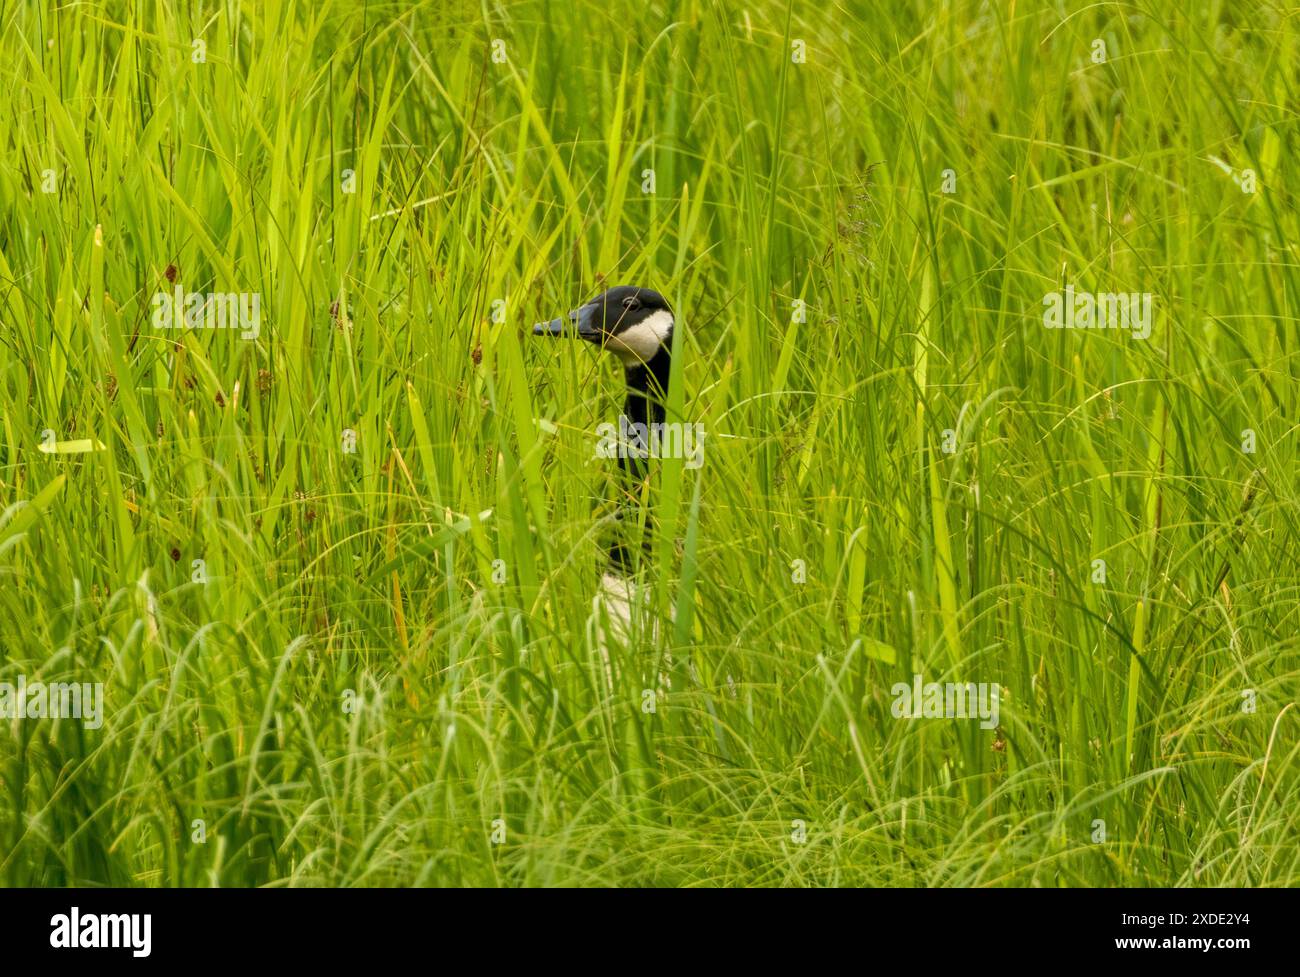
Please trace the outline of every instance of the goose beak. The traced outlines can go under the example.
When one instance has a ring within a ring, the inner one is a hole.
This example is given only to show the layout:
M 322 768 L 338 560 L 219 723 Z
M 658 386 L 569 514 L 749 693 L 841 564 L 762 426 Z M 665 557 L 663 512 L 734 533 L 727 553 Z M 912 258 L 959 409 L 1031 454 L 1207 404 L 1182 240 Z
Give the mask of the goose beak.
M 599 331 L 592 322 L 594 309 L 590 306 L 585 306 L 570 312 L 566 317 L 554 319 L 548 322 L 536 324 L 533 329 L 533 335 L 570 338 L 574 337 L 592 339 L 599 337 Z
M 558 318 L 548 322 L 535 324 L 533 328 L 533 334 L 559 337 L 565 335 L 566 320 Z

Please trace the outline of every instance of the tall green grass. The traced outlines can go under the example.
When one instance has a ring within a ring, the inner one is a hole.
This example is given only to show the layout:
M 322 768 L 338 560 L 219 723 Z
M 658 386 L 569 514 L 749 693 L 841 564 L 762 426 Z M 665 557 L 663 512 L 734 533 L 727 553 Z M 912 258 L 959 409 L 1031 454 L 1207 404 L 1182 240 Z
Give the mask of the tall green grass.
M 1297 24 L 1286 4 L 814 3 L 271 3 L 4 5 L 0 15 L 0 680 L 104 682 L 106 722 L 0 720 L 0 883 L 11 885 L 1294 885 L 1300 882 L 1300 529 L 1297 451 Z M 594 455 L 595 426 L 617 416 L 622 377 L 586 345 L 532 342 L 527 327 L 587 299 L 608 282 L 655 286 L 679 313 L 673 417 L 706 425 L 704 467 L 663 461 L 643 515 L 657 535 L 642 576 L 655 593 L 635 641 L 606 667 L 593 642 L 592 606 L 615 471 Z M 1153 335 L 1044 329 L 1043 295 L 1065 287 L 1155 294 Z M 262 334 L 154 329 L 152 295 L 172 289 L 167 269 L 186 290 L 260 292 Z M 890 687 L 913 677 L 1002 686 L 1000 729 L 965 720 L 893 718 Z

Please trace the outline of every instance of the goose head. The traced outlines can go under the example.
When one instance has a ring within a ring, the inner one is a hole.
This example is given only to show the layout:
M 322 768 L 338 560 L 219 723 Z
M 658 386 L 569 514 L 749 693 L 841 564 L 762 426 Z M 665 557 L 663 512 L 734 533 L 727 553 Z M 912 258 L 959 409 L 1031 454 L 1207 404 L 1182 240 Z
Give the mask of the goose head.
M 661 294 L 651 289 L 637 286 L 616 286 L 596 296 L 564 317 L 534 325 L 534 334 L 557 337 L 579 337 L 615 354 L 628 369 L 647 364 L 670 349 L 675 318 L 667 302 Z

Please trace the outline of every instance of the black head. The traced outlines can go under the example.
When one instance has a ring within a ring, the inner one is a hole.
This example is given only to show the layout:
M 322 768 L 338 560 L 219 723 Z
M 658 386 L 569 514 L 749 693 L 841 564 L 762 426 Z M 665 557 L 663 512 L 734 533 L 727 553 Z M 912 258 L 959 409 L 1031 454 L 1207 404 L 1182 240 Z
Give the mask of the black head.
M 648 363 L 664 348 L 670 345 L 674 322 L 673 313 L 664 297 L 651 289 L 634 286 L 615 286 L 561 318 L 534 325 L 534 335 L 576 336 L 598 345 L 618 355 L 626 366 Z

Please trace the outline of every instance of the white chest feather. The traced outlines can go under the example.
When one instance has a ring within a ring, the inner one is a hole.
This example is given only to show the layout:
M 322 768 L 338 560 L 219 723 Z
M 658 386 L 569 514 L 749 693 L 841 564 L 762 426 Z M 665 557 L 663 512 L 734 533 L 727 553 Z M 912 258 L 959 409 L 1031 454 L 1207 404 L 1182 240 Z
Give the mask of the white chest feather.
M 600 587 L 592 602 L 592 613 L 588 626 L 603 667 L 610 692 L 615 688 L 616 659 L 625 663 L 638 662 L 643 668 L 647 663 L 645 652 L 658 643 L 660 631 L 658 620 L 648 620 L 651 608 L 650 593 L 627 578 L 608 572 L 603 575 Z M 665 690 L 671 689 L 671 680 L 666 672 L 658 676 L 659 685 Z M 672 655 L 666 652 L 663 660 L 668 670 L 672 669 Z M 669 621 L 675 620 L 675 612 L 670 608 Z M 651 679 L 643 673 L 641 679 L 644 684 Z M 650 623 L 647 632 L 639 628 L 646 623 Z

